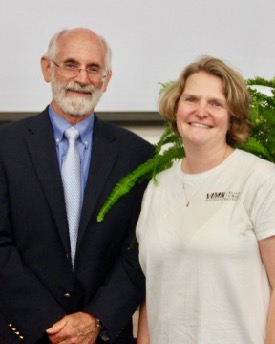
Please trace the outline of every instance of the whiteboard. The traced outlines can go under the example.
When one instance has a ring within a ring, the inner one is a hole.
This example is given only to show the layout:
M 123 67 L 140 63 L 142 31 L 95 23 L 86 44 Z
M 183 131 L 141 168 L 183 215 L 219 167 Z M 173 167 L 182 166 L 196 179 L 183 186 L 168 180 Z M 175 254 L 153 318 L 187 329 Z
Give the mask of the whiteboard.
M 0 112 L 40 112 L 51 100 L 51 86 L 44 82 L 40 69 L 40 57 L 46 50 L 50 39 L 55 32 L 65 28 L 88 27 L 101 34 L 108 40 L 113 52 L 113 78 L 97 109 L 99 111 L 118 111 L 129 112 L 140 111 L 144 112 L 157 110 L 157 105 L 160 83 L 176 79 L 184 66 L 203 54 L 212 55 L 223 59 L 243 74 L 245 78 L 259 76 L 270 78 L 274 76 L 275 56 L 274 34 L 275 0 L 148 0 L 56 0 L 0 0 L 0 40 L 1 44 L 0 65 Z

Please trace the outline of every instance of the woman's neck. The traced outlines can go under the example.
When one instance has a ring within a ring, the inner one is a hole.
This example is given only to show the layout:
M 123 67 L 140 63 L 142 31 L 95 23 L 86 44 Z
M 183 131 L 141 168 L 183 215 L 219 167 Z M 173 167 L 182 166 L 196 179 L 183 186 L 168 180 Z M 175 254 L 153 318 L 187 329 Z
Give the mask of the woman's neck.
M 186 155 L 182 162 L 181 168 L 184 173 L 191 174 L 195 174 L 204 172 L 213 168 L 221 164 L 234 150 L 233 148 L 226 144 L 225 144 L 220 147 L 216 147 L 211 150 L 201 149 L 202 150 L 194 149 L 196 150 L 189 149 L 185 146 L 185 153 Z

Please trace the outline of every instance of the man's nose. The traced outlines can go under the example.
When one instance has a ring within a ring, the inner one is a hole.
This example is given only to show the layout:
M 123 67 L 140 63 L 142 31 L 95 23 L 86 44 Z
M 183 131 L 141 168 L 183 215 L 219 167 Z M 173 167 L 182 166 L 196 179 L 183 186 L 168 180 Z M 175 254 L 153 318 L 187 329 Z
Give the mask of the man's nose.
M 77 74 L 74 79 L 74 80 L 80 84 L 85 85 L 90 84 L 91 82 L 88 76 L 87 70 L 85 69 L 79 69 Z

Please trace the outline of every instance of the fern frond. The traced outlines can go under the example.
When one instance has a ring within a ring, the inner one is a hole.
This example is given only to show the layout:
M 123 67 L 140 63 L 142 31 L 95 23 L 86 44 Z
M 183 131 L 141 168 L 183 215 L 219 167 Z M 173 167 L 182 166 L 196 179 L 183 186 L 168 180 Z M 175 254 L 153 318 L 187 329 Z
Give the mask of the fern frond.
M 182 143 L 182 139 L 173 132 L 170 126 L 166 121 L 164 125 L 164 130 L 162 135 L 160 136 L 159 140 L 155 146 L 155 152 L 158 153 L 162 150 L 165 145 L 171 143 L 178 146 L 180 145 L 181 147 Z
M 273 78 L 269 80 L 264 79 L 263 77 L 258 76 L 252 79 L 250 79 L 250 78 L 246 80 L 247 85 L 252 86 L 263 86 L 273 88 L 275 88 L 275 78 Z
M 159 93 L 160 94 L 163 92 L 170 86 L 175 82 L 173 81 L 169 81 L 164 83 L 159 82 L 160 87 L 161 85 Z
M 164 151 L 162 155 L 156 154 L 152 158 L 140 165 L 133 171 L 117 183 L 110 195 L 105 202 L 99 212 L 97 216 L 97 222 L 102 222 L 104 218 L 107 213 L 120 198 L 126 194 L 135 186 L 137 182 L 141 182 L 143 180 L 149 180 L 155 177 L 158 173 L 167 168 L 171 166 L 173 159 L 181 158 L 183 155 L 183 148 L 174 149 L 173 147 Z
M 182 145 L 177 147 L 176 146 L 172 146 L 166 150 L 160 155 L 156 156 L 152 159 L 156 160 L 155 168 L 149 171 L 149 173 L 144 175 L 140 180 L 140 181 L 153 179 L 157 185 L 157 180 L 156 178 L 157 174 L 166 169 L 172 166 L 174 160 L 183 158 L 185 154 Z

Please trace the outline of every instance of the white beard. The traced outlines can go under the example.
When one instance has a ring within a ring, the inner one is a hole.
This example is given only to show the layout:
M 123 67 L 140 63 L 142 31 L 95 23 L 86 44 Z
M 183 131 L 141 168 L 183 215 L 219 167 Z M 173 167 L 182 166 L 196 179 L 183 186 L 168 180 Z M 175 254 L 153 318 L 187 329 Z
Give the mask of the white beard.
M 82 116 L 93 113 L 93 112 L 103 93 L 102 89 L 98 89 L 91 85 L 87 86 L 81 86 L 77 83 L 73 82 L 67 84 L 63 84 L 59 83 L 53 78 L 51 83 L 53 95 L 54 99 L 62 111 L 67 114 L 74 116 Z M 90 96 L 78 96 L 76 97 L 72 95 L 67 93 L 68 90 L 81 91 L 85 92 L 90 93 Z

